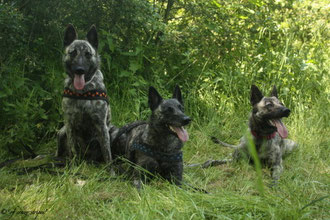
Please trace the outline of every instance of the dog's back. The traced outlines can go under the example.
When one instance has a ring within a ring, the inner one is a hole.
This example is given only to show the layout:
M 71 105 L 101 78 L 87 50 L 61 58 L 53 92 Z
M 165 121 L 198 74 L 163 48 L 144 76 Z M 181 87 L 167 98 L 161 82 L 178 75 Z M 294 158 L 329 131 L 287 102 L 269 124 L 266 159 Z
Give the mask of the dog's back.
M 135 136 L 137 138 L 141 136 L 147 125 L 147 121 L 138 121 L 127 124 L 120 128 L 116 127 L 112 125 L 109 132 L 111 137 L 111 151 L 114 159 L 121 157 L 129 158 L 130 146 L 130 140 L 134 140 Z

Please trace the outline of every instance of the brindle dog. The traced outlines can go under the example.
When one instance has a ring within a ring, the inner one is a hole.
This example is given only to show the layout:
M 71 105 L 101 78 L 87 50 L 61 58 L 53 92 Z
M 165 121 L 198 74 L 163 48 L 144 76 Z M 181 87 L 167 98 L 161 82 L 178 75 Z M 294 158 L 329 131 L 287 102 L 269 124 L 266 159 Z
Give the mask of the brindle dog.
M 111 131 L 112 143 L 112 150 L 114 157 L 122 156 L 153 174 L 157 174 L 175 184 L 180 185 L 182 180 L 183 169 L 182 150 L 183 144 L 189 139 L 188 134 L 183 126 L 188 125 L 191 119 L 184 114 L 184 110 L 183 101 L 180 88 L 177 85 L 173 94 L 173 98 L 165 100 L 161 97 L 155 88 L 149 87 L 149 106 L 152 112 L 149 122 L 136 122 L 127 125 L 120 129 L 113 128 Z M 134 184 L 137 188 L 141 188 L 141 178 L 148 176 L 143 174 L 136 168 L 133 175 L 134 179 Z
M 87 34 L 87 40 L 78 40 L 76 30 L 72 25 L 69 24 L 65 32 L 64 41 L 65 53 L 63 59 L 67 75 L 64 85 L 65 87 L 62 103 L 62 107 L 64 114 L 64 125 L 58 134 L 58 145 L 57 156 L 62 157 L 75 157 L 90 161 L 106 162 L 108 163 L 112 161 L 112 157 L 110 147 L 110 137 L 109 133 L 110 121 L 110 108 L 106 92 L 106 88 L 103 80 L 103 76 L 100 70 L 100 59 L 97 51 L 98 47 L 98 38 L 95 26 L 91 26 Z
M 276 86 L 274 86 L 270 96 L 265 98 L 256 85 L 252 85 L 251 90 L 251 97 L 250 99 L 252 107 L 252 112 L 249 119 L 249 124 L 248 135 L 243 136 L 240 141 L 240 144 L 236 146 L 225 143 L 212 136 L 213 141 L 224 146 L 234 148 L 233 159 L 231 160 L 210 160 L 201 165 L 204 167 L 215 166 L 229 162 L 233 160 L 236 161 L 240 159 L 244 156 L 247 156 L 251 159 L 248 146 L 249 144 L 249 137 L 251 137 L 256 148 L 259 158 L 263 164 L 271 168 L 271 174 L 275 184 L 278 180 L 283 169 L 282 162 L 283 157 L 297 147 L 297 145 L 294 141 L 287 139 L 288 132 L 284 124 L 282 123 L 281 118 L 290 116 L 290 110 L 283 105 L 278 98 Z

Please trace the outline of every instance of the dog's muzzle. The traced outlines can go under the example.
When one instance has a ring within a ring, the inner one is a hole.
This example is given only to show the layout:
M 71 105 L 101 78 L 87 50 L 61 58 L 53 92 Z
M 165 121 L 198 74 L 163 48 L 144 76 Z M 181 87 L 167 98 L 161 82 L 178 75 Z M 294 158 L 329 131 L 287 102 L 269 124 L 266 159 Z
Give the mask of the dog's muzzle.
M 191 122 L 191 118 L 187 116 L 186 115 L 183 119 L 182 124 L 182 126 L 186 126 L 187 125 Z
M 85 69 L 81 67 L 77 67 L 73 69 L 73 72 L 78 75 L 82 75 L 85 74 Z
M 289 116 L 291 111 L 289 111 L 291 110 L 287 108 L 283 108 L 282 110 L 281 108 L 281 113 L 283 116 L 284 117 L 288 117 Z

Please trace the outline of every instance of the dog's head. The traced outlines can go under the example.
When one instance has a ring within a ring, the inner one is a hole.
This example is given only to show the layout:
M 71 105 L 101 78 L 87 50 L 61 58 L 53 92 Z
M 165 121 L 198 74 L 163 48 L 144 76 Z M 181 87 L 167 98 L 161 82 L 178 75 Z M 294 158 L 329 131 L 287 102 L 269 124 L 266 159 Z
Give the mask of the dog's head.
M 272 91 L 269 97 L 265 97 L 256 85 L 252 85 L 251 90 L 251 95 L 250 100 L 253 108 L 252 112 L 252 116 L 256 120 L 263 124 L 265 129 L 267 128 L 272 129 L 278 132 L 282 138 L 286 138 L 288 133 L 286 128 L 284 124 L 282 123 L 281 118 L 290 116 L 290 109 L 286 108 L 282 102 L 278 98 L 276 86 L 274 86 Z
M 87 40 L 78 40 L 77 32 L 73 26 L 69 24 L 65 31 L 64 40 L 65 53 L 64 56 L 64 62 L 67 74 L 71 77 L 75 89 L 82 90 L 87 82 L 91 80 L 99 67 L 99 57 L 97 53 L 98 45 L 98 38 L 95 26 L 93 24 L 87 34 Z
M 179 86 L 176 86 L 172 98 L 164 100 L 157 91 L 154 87 L 149 87 L 149 106 L 152 111 L 151 119 L 151 123 L 154 129 L 159 130 L 162 132 L 165 132 L 169 134 L 176 135 L 182 142 L 186 142 L 189 138 L 187 131 L 184 128 L 184 126 L 190 124 L 191 120 L 184 112 L 184 107 L 182 95 Z

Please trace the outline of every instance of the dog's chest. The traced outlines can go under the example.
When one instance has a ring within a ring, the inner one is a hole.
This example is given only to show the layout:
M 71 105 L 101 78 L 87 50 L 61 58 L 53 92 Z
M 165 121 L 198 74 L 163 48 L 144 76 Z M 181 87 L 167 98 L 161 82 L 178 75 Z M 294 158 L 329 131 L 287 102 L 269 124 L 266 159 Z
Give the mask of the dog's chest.
M 172 135 L 165 135 L 161 137 L 154 134 L 150 129 L 148 125 L 144 126 L 140 126 L 132 131 L 128 138 L 127 146 L 128 152 L 133 152 L 135 160 L 140 161 L 144 161 L 143 163 L 148 161 L 152 161 L 152 163 L 157 163 L 159 167 L 168 166 L 168 163 L 174 163 L 168 155 L 177 155 L 182 154 L 181 150 L 183 145 L 183 143 L 176 137 Z M 143 149 L 148 152 L 146 152 L 140 149 L 136 149 L 136 143 L 143 145 L 147 149 Z M 154 153 L 154 156 L 148 153 L 150 151 Z
M 261 160 L 268 160 L 274 158 L 276 154 L 280 153 L 279 142 L 277 137 L 274 138 L 269 140 L 264 139 L 258 140 L 255 142 L 258 155 Z
M 170 134 L 163 134 L 156 132 L 152 129 L 148 127 L 143 131 L 141 133 L 141 140 L 145 143 L 147 143 L 152 146 L 154 151 L 159 151 L 170 154 L 175 153 L 182 150 L 183 144 L 179 139 L 177 136 Z
M 106 102 L 102 100 L 79 100 L 67 98 L 63 98 L 62 105 L 63 110 L 65 118 L 65 119 L 68 123 L 77 125 L 80 124 L 87 124 L 88 122 L 92 124 L 93 121 L 97 122 L 104 121 L 107 116 L 108 112 L 108 107 L 107 102 Z

